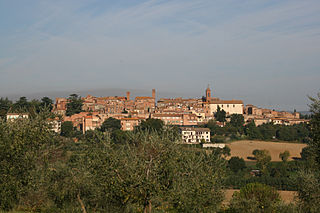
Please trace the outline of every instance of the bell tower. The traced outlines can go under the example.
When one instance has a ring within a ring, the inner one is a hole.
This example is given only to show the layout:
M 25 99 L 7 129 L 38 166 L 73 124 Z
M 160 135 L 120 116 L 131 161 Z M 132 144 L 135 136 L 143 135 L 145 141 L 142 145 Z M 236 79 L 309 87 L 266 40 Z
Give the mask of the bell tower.
M 206 101 L 209 101 L 211 98 L 211 91 L 209 87 L 209 84 L 206 90 Z
M 152 89 L 152 98 L 155 99 L 156 97 L 156 90 L 154 89 Z

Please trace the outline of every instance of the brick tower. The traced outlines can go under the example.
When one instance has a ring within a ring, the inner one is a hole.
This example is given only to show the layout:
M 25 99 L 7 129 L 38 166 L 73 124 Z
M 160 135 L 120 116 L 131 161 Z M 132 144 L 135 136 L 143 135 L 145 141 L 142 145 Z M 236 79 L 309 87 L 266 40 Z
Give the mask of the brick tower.
M 206 90 L 206 101 L 209 101 L 211 98 L 211 91 L 209 87 L 209 84 Z
M 156 93 L 155 89 L 152 89 L 152 98 L 156 99 L 154 98 L 156 98 Z

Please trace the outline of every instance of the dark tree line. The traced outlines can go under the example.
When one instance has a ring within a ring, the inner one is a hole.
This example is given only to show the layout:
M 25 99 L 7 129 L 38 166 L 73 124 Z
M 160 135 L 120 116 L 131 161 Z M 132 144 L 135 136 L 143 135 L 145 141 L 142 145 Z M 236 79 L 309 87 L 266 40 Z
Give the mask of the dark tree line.
M 44 97 L 40 100 L 38 100 L 34 99 L 30 101 L 25 97 L 21 97 L 15 102 L 12 101 L 7 98 L 0 98 L 0 117 L 5 117 L 7 113 L 28 113 L 32 116 L 35 116 L 35 114 L 40 112 L 41 111 L 51 111 L 53 107 L 53 100 L 47 97 Z
M 209 128 L 210 128 L 213 143 L 214 142 L 224 142 L 228 138 L 237 140 L 238 139 L 248 139 L 269 140 L 292 141 L 307 143 L 310 139 L 310 126 L 305 123 L 295 124 L 291 126 L 283 125 L 276 125 L 272 123 L 268 123 L 258 126 L 257 127 L 253 121 L 245 125 L 244 124 L 244 120 L 242 115 L 234 114 L 230 116 L 230 122 L 227 122 L 224 127 L 220 127 L 220 126 L 216 124 L 216 121 L 212 120 L 203 126 Z

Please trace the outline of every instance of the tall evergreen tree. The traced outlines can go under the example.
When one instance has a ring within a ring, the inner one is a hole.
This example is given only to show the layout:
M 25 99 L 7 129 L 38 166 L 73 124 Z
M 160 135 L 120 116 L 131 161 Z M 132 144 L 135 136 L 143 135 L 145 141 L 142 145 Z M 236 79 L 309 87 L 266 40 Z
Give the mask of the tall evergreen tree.
M 214 115 L 215 119 L 220 122 L 225 122 L 226 120 L 226 113 L 223 109 L 221 110 L 220 106 L 218 106 L 217 111 Z
M 68 116 L 70 116 L 74 114 L 78 114 L 78 113 L 82 112 L 83 100 L 76 94 L 71 94 L 68 99 L 66 114 Z

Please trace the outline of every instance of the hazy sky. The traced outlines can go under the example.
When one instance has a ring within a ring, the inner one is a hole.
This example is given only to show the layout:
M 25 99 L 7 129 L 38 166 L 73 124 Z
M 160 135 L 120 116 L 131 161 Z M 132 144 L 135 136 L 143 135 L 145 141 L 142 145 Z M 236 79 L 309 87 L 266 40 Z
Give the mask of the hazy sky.
M 13 94 L 24 95 L 34 93 L 56 91 L 80 91 L 100 89 L 123 89 L 150 90 L 155 87 L 159 92 L 176 94 L 186 97 L 201 97 L 209 83 L 215 96 L 225 99 L 241 99 L 247 103 L 279 109 L 291 109 L 306 110 L 308 102 L 307 95 L 315 96 L 320 89 L 320 0 L 166 0 L 44 0 L 0 0 L 0 96 L 9 96 Z

